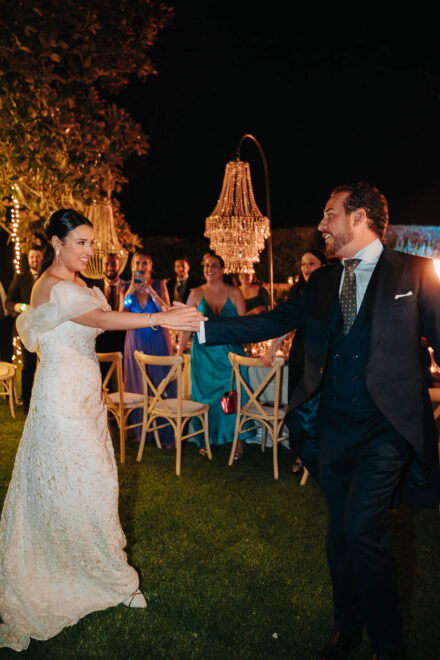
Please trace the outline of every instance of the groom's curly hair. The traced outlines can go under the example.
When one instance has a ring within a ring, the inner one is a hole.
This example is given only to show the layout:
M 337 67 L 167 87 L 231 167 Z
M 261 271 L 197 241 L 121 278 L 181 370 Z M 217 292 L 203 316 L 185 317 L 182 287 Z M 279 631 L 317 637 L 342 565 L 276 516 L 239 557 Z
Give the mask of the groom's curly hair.
M 343 203 L 346 213 L 350 213 L 355 211 L 360 208 L 365 209 L 370 229 L 376 233 L 379 238 L 383 238 L 388 224 L 389 213 L 387 200 L 383 194 L 376 188 L 365 182 L 359 182 L 352 184 L 341 185 L 332 190 L 332 195 L 345 192 L 348 194 Z

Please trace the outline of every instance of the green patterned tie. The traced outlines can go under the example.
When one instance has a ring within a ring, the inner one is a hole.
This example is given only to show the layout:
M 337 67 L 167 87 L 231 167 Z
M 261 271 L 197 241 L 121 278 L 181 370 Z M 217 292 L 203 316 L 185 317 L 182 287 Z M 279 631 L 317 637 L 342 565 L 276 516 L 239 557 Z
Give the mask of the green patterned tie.
M 344 265 L 345 268 L 344 279 L 339 299 L 341 312 L 343 319 L 343 333 L 347 334 L 351 328 L 355 320 L 357 313 L 356 288 L 356 281 L 355 270 L 361 260 L 359 259 L 352 259 L 348 260 L 345 260 Z

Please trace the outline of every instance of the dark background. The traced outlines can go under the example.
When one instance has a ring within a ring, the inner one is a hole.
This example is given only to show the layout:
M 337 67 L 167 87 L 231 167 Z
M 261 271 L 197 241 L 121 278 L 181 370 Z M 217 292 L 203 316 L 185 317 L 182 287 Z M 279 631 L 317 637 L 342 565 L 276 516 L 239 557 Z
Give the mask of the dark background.
M 392 223 L 432 225 L 439 224 L 439 143 L 440 95 L 438 31 L 434 18 L 413 4 L 406 14 L 401 7 L 390 17 L 360 4 L 345 11 L 339 6 L 326 13 L 313 3 L 308 9 L 287 1 L 260 6 L 247 1 L 177 0 L 173 23 L 161 33 L 152 54 L 159 73 L 144 84 L 135 83 L 119 99 L 150 136 L 151 149 L 147 157 L 130 159 L 125 170 L 130 182 L 121 196 L 122 208 L 133 230 L 142 235 L 170 235 L 194 238 L 203 236 L 205 218 L 213 210 L 220 191 L 226 162 L 234 156 L 241 134 L 250 132 L 261 142 L 270 168 L 273 228 L 316 225 L 332 186 L 361 179 L 379 187 L 389 200 Z M 250 162 L 257 202 L 264 213 L 265 201 L 261 160 L 256 147 L 248 140 L 242 150 L 242 159 Z

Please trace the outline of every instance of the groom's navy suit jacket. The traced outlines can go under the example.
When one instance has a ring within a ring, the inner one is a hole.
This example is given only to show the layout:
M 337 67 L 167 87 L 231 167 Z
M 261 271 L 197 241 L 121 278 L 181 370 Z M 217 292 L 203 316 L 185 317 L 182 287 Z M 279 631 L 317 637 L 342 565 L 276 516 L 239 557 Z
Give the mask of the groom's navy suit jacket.
M 431 481 L 438 490 L 438 466 L 437 437 L 429 394 L 424 381 L 424 366 L 421 349 L 421 336 L 425 337 L 433 348 L 436 360 L 440 365 L 440 282 L 435 272 L 432 260 L 401 253 L 385 247 L 371 278 L 368 313 L 371 319 L 369 355 L 365 377 L 368 391 L 378 408 L 399 433 L 406 438 L 421 461 L 432 468 Z M 255 316 L 221 319 L 205 323 L 206 344 L 257 342 L 282 335 L 296 327 L 303 326 L 305 342 L 305 365 L 303 377 L 289 402 L 289 410 L 295 408 L 315 393 L 319 388 L 325 373 L 332 328 L 331 319 L 338 301 L 339 287 L 343 269 L 341 264 L 316 269 L 299 299 L 290 299 L 276 307 L 272 311 Z M 413 482 L 421 479 L 421 474 L 414 472 Z

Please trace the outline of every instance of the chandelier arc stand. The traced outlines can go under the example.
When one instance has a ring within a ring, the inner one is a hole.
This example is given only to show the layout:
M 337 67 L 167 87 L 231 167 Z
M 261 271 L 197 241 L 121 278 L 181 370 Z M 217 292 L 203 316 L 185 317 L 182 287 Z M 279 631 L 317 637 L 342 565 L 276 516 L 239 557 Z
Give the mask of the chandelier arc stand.
M 245 140 L 250 139 L 258 148 L 262 161 L 265 179 L 266 212 L 266 216 L 269 221 L 269 234 L 267 238 L 268 261 L 270 294 L 270 307 L 273 308 L 274 304 L 273 270 L 272 234 L 271 229 L 271 204 L 268 167 L 267 160 L 260 142 L 251 134 L 244 134 L 240 139 L 236 154 L 236 158 L 239 159 L 242 145 Z
M 209 238 L 211 248 L 222 257 L 225 263 L 225 269 L 227 273 L 254 274 L 254 264 L 260 261 L 260 253 L 264 248 L 267 239 L 269 263 L 270 297 L 270 306 L 273 307 L 273 272 L 272 249 L 270 218 L 271 213 L 268 168 L 263 149 L 257 139 L 249 134 L 244 134 L 241 138 L 236 153 L 236 159 L 227 162 L 220 196 L 214 209 L 206 219 L 205 236 Z M 261 212 L 255 200 L 251 179 L 249 163 L 240 159 L 240 150 L 245 139 L 250 139 L 256 144 L 262 159 L 265 177 L 266 199 L 266 216 Z

